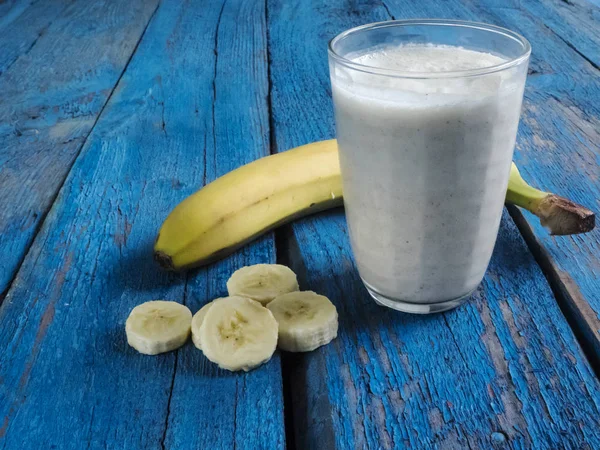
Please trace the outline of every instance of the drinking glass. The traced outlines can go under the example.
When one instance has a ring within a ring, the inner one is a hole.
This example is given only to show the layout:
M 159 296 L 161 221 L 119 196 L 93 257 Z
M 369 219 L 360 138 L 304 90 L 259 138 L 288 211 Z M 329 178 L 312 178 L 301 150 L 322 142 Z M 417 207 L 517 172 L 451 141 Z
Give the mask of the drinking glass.
M 368 291 L 377 303 L 402 311 L 423 314 L 447 310 L 464 302 L 479 285 L 487 269 L 497 235 L 507 187 L 531 48 L 527 40 L 514 32 L 496 26 L 470 22 L 442 20 L 400 20 L 365 25 L 342 32 L 329 43 L 329 60 L 346 215 L 352 247 L 359 273 Z M 401 57 L 393 56 L 400 46 L 413 52 Z M 430 51 L 428 61 L 418 58 L 421 51 Z M 462 61 L 465 50 L 472 51 L 470 59 Z

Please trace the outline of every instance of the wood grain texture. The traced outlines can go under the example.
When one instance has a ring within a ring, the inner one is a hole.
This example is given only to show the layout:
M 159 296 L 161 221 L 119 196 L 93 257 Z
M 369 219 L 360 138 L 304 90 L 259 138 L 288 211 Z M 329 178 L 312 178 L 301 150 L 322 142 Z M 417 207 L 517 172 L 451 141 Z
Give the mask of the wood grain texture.
M 37 43 L 40 37 L 44 35 L 54 20 L 60 16 L 69 4 L 68 0 L 17 0 L 0 3 L 0 75 L 11 67 L 19 57 L 26 56 Z
M 550 21 L 543 17 L 557 5 L 545 5 L 546 14 L 528 4 L 527 9 L 531 11 L 520 23 L 511 16 L 499 15 L 497 19 L 524 33 L 528 32 L 537 60 L 543 63 L 539 76 L 531 76 L 524 107 L 520 139 L 515 158 L 524 177 L 536 186 L 572 199 L 600 213 L 600 52 L 600 7 L 576 1 L 564 6 L 570 11 L 586 7 L 585 13 L 575 15 L 568 21 L 561 19 L 567 12 L 563 10 L 560 17 Z M 553 237 L 541 226 L 537 218 L 526 212 L 514 214 L 523 214 L 522 229 L 528 239 L 565 309 L 592 352 L 596 364 L 600 364 L 600 228 L 586 235 L 559 237 Z M 573 28 L 575 22 L 580 24 L 577 28 Z M 595 22 L 595 29 L 589 22 Z
M 397 18 L 438 14 L 450 18 L 463 18 L 494 23 L 520 32 L 530 40 L 533 49 L 515 155 L 515 159 L 525 179 L 536 187 L 565 196 L 600 213 L 600 101 L 600 71 L 594 61 L 575 48 L 582 45 L 578 39 L 568 43 L 561 35 L 567 36 L 567 25 L 558 20 L 547 26 L 545 17 L 554 9 L 548 6 L 546 12 L 532 10 L 532 1 L 522 8 L 499 0 L 487 0 L 476 2 L 452 1 L 437 5 L 425 4 L 409 7 L 403 2 L 388 1 L 388 7 Z M 600 228 L 584 235 L 560 237 L 550 235 L 541 225 L 536 217 L 525 211 L 512 210 L 544 270 L 566 313 L 589 349 L 595 364 L 600 364 Z M 600 47 L 598 26 L 595 35 L 582 31 L 580 39 L 594 39 Z M 599 10 L 595 5 L 587 4 L 595 13 L 594 18 Z
M 0 2 L 0 29 L 2 29 L 8 25 L 16 20 L 25 10 L 38 0 L 5 0 L 2 2 Z
M 592 3 L 588 0 L 534 0 L 518 3 L 522 8 L 544 24 L 549 30 L 555 34 L 576 52 L 596 66 L 600 68 L 600 5 Z
M 466 306 L 442 315 L 419 317 L 401 314 L 376 306 L 362 287 L 351 256 L 342 210 L 299 221 L 287 229 L 291 266 L 300 273 L 301 287 L 330 296 L 340 312 L 340 335 L 334 343 L 319 350 L 293 359 L 290 367 L 297 448 L 594 448 L 600 445 L 599 419 L 600 387 L 557 304 L 544 277 L 510 218 L 505 215 L 490 271 L 474 298 Z M 485 20 L 474 6 L 450 2 L 400 2 L 386 5 L 373 1 L 284 2 L 273 0 L 268 3 L 269 48 L 271 67 L 273 129 L 279 151 L 318 139 L 329 138 L 334 132 L 325 43 L 335 34 L 351 26 L 389 18 L 390 13 L 397 17 L 455 16 L 461 14 Z
M 5 292 L 78 153 L 136 46 L 157 4 L 157 0 L 124 2 L 116 0 L 74 1 L 61 10 L 62 3 L 51 0 L 36 3 L 28 8 L 7 28 L 1 30 L 1 43 L 30 42 L 28 51 L 20 55 L 0 77 L 0 205 L 0 251 L 3 255 L 0 267 L 0 296 Z M 42 29 L 33 46 L 31 36 Z M 4 45 L 0 50 L 0 64 L 4 59 Z
M 186 18 L 178 32 L 182 40 L 190 39 L 199 28 L 214 35 L 194 38 L 208 41 L 213 47 L 215 57 L 206 78 L 214 83 L 209 86 L 212 90 L 205 103 L 198 105 L 210 121 L 204 126 L 206 141 L 197 154 L 204 157 L 204 175 L 189 187 L 205 184 L 248 162 L 269 154 L 270 150 L 269 132 L 266 21 L 264 3 L 251 0 L 227 0 L 210 7 L 222 7 L 214 29 L 210 23 Z M 277 353 L 268 364 L 247 374 L 233 374 L 216 368 L 191 344 L 178 352 L 177 372 L 174 379 L 165 445 L 169 449 L 281 449 L 285 448 L 284 412 L 280 357 Z M 227 295 L 226 282 L 234 270 L 249 264 L 276 262 L 276 257 L 273 232 L 268 234 L 223 261 L 200 270 L 188 279 L 186 304 L 195 312 L 210 300 Z M 174 51 L 180 54 L 180 61 L 173 64 L 176 71 L 191 54 L 190 48 L 182 46 Z M 203 15 L 203 7 L 189 5 L 184 14 Z M 187 117 L 183 114 L 177 126 L 189 126 Z M 207 56 L 198 59 L 198 64 L 206 64 Z M 181 89 L 179 94 L 186 95 L 187 89 Z
M 152 260 L 151 248 L 160 223 L 176 204 L 206 182 L 269 151 L 265 8 L 252 2 L 184 2 L 168 0 L 161 3 L 123 77 L 84 146 L 30 250 L 0 310 L 0 449 L 22 449 L 25 437 L 28 448 L 189 449 L 284 448 L 282 387 L 279 355 L 275 355 L 268 364 L 247 374 L 234 374 L 216 369 L 190 343 L 179 351 L 154 357 L 142 356 L 127 346 L 123 324 L 133 306 L 156 297 L 184 302 L 195 312 L 204 302 L 225 294 L 225 280 L 236 269 L 244 264 L 275 261 L 274 241 L 271 234 L 218 264 L 185 276 L 162 272 Z

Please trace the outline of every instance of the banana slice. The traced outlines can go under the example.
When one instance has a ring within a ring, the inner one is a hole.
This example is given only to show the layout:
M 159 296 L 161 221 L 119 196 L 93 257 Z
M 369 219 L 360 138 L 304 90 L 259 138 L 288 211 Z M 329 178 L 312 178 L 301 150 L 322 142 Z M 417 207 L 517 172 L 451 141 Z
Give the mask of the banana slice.
M 338 315 L 335 307 L 328 298 L 310 291 L 288 293 L 279 296 L 266 306 L 273 314 L 279 325 L 279 337 L 278 346 L 283 350 L 294 352 L 304 352 L 311 351 L 330 342 L 337 336 L 338 324 Z
M 181 347 L 188 339 L 190 332 L 192 317 L 191 311 L 184 305 L 170 301 L 156 300 L 137 305 L 131 312 L 126 322 L 126 332 L 128 344 L 142 354 L 154 355 L 170 351 Z
M 242 370 L 247 371 L 268 361 L 274 353 L 277 344 L 278 328 L 277 322 L 270 311 L 257 302 L 240 296 L 232 296 L 214 300 L 207 312 L 200 328 L 200 338 L 203 352 L 208 359 L 223 368 L 232 371 Z
M 205 316 L 213 302 L 209 302 L 200 309 L 193 317 L 191 324 L 192 341 L 196 348 L 202 351 L 201 345 L 200 332 L 200 328 L 203 322 Z
M 230 296 L 242 296 L 259 302 L 265 305 L 279 295 L 290 292 L 297 291 L 299 288 L 296 275 L 292 270 L 285 266 L 276 264 L 258 264 L 241 268 L 234 272 L 227 282 L 227 288 Z

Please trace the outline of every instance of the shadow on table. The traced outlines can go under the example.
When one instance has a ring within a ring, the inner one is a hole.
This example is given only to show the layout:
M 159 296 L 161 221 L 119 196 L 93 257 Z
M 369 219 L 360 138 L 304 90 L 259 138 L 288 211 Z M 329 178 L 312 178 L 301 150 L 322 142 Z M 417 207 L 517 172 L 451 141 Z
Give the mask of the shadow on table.
M 529 248 L 525 242 L 523 237 L 512 219 L 506 210 L 503 213 L 502 221 L 500 226 L 496 243 L 488 270 L 488 276 L 492 273 L 497 273 L 508 279 L 533 271 L 537 270 L 537 264 Z
M 186 273 L 170 272 L 160 267 L 158 263 L 153 259 L 153 243 L 150 239 L 137 245 L 133 245 L 124 252 L 117 262 L 118 267 L 116 283 L 123 291 L 130 290 L 138 291 L 142 292 L 147 291 L 167 292 L 185 283 Z
M 311 273 L 308 277 L 306 271 L 294 264 L 293 269 L 298 272 L 300 285 L 328 297 L 336 306 L 339 316 L 340 328 L 344 333 L 354 336 L 359 333 L 375 331 L 382 326 L 393 328 L 417 320 L 428 322 L 427 316 L 417 316 L 395 311 L 389 308 L 378 305 L 371 297 L 362 283 L 355 266 L 350 260 L 345 263 L 339 265 L 329 273 Z

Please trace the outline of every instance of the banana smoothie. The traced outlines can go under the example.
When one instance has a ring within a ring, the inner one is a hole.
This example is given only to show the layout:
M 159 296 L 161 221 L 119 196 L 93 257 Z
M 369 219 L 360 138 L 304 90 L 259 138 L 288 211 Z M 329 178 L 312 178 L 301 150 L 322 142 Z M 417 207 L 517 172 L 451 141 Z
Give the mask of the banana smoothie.
M 518 125 L 527 63 L 505 70 L 486 70 L 508 62 L 503 56 L 449 45 L 407 44 L 392 46 L 380 46 L 374 50 L 347 56 L 350 66 L 332 64 L 331 74 L 345 206 L 352 247 L 360 275 L 372 296 L 380 303 L 409 312 L 433 312 L 456 306 L 452 303 L 469 295 L 482 280 L 492 253 L 500 222 Z M 472 76 L 452 76 L 461 71 L 476 74 Z M 409 305 L 443 305 L 421 308 Z

